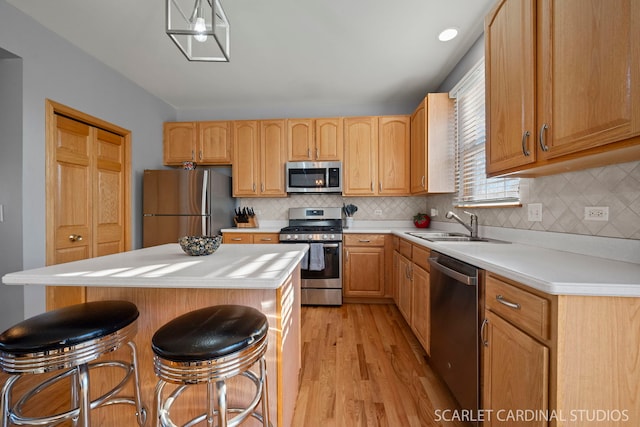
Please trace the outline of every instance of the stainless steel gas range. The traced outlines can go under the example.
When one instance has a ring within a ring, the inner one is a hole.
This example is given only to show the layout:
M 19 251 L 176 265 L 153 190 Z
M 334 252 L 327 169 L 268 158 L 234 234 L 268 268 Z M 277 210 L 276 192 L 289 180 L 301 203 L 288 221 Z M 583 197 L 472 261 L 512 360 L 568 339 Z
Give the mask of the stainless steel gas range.
M 281 243 L 306 243 L 310 244 L 310 250 L 302 261 L 301 280 L 301 304 L 306 305 L 342 305 L 342 227 L 341 208 L 332 208 L 290 208 L 289 213 L 289 226 L 281 229 L 279 239 Z

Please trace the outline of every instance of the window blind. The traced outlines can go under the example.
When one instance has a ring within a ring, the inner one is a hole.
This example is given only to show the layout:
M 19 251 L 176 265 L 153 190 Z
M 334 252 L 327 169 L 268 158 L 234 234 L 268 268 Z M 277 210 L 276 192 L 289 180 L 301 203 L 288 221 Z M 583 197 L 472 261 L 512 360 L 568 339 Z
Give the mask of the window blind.
M 456 145 L 456 204 L 462 206 L 485 205 L 507 205 L 519 203 L 519 178 L 486 178 L 485 159 L 486 125 L 485 114 L 485 90 L 484 57 L 472 68 L 450 92 L 450 97 L 454 99 L 454 121 L 453 125 Z

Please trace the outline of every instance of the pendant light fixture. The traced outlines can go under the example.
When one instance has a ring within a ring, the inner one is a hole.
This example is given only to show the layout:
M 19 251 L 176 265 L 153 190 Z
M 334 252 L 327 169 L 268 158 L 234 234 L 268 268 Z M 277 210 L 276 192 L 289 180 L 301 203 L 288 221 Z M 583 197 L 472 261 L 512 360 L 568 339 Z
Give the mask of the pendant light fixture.
M 219 0 L 166 0 L 166 32 L 189 61 L 222 62 L 229 62 L 229 23 Z

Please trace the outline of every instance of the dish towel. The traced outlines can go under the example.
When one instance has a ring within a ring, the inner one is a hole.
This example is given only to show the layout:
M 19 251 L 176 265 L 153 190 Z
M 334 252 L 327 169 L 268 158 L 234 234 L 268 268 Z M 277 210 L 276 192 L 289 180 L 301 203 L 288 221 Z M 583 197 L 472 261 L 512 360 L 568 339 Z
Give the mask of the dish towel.
M 309 252 L 311 251 L 306 251 L 301 261 L 301 269 L 304 270 L 308 270 L 309 268 Z
M 325 266 L 324 255 L 324 243 L 311 243 L 309 252 L 309 271 L 319 271 L 324 270 Z

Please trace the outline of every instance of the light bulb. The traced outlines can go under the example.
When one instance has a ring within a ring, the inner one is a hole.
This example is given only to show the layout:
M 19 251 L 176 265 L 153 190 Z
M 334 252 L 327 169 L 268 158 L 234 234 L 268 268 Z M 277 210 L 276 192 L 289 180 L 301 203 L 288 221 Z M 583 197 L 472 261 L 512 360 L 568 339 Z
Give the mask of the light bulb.
M 197 17 L 194 26 L 193 25 L 193 30 L 197 32 L 199 34 L 194 35 L 195 40 L 199 42 L 204 42 L 207 40 L 206 29 L 205 19 L 201 17 Z

